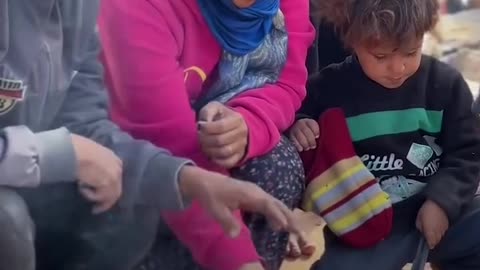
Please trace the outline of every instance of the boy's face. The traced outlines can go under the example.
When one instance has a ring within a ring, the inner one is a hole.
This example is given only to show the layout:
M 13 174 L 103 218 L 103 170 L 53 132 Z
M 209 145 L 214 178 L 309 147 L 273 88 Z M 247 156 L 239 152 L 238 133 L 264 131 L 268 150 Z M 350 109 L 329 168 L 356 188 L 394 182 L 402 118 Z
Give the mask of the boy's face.
M 393 89 L 400 87 L 404 82 L 418 70 L 421 60 L 421 49 L 423 42 L 423 37 L 421 37 L 405 44 L 401 46 L 395 46 L 390 43 L 380 42 L 359 44 L 359 46 L 352 46 L 355 52 L 365 74 L 371 79 L 386 88 Z

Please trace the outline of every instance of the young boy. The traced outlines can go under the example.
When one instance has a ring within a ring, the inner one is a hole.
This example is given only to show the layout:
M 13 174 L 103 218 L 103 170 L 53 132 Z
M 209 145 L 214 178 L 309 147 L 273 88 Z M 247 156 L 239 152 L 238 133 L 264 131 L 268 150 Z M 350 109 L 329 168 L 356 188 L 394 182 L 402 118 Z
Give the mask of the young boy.
M 432 29 L 437 19 L 438 4 L 436 0 L 359 0 L 353 1 L 333 0 L 322 1 L 321 16 L 335 24 L 346 45 L 353 49 L 354 54 L 342 63 L 329 66 L 311 79 L 308 86 L 310 94 L 305 101 L 298 120 L 291 129 L 290 136 L 300 151 L 312 150 L 322 143 L 323 135 L 335 129 L 320 130 L 317 120 L 327 109 L 338 108 L 343 111 L 356 154 L 378 181 L 382 190 L 388 194 L 393 205 L 393 220 L 392 230 L 387 237 L 372 247 L 364 248 L 354 248 L 344 243 L 329 230 L 326 231 L 326 252 L 312 269 L 319 270 L 337 270 L 366 269 L 398 270 L 413 259 L 423 233 L 430 249 L 430 261 L 441 269 L 480 269 L 480 201 L 474 197 L 479 182 L 480 162 L 480 119 L 471 112 L 472 96 L 462 76 L 454 69 L 434 59 L 421 54 L 423 34 Z

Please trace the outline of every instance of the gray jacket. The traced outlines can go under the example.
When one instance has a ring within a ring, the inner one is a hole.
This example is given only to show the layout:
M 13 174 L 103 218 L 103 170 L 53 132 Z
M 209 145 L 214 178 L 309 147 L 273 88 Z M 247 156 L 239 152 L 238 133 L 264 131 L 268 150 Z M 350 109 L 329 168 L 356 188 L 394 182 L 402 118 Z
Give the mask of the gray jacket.
M 158 148 L 145 141 L 134 140 L 108 119 L 107 104 L 107 97 L 102 78 L 102 67 L 98 60 L 99 44 L 95 28 L 99 2 L 95 0 L 0 0 L 0 122 L 1 134 L 0 185 L 16 187 L 32 187 L 42 184 L 75 181 L 75 156 L 71 140 L 70 132 L 84 136 L 112 149 L 124 161 L 124 201 L 147 204 L 164 209 L 182 208 L 182 201 L 178 191 L 177 181 L 179 169 L 190 161 L 173 157 L 166 150 Z

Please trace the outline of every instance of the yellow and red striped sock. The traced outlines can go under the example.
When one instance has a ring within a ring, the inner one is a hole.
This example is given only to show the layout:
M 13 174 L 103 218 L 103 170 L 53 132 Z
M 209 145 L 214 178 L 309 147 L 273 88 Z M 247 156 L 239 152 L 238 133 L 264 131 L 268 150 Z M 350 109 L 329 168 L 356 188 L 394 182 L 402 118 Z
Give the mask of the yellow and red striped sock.
M 305 194 L 303 205 L 304 210 L 317 212 L 326 222 L 328 227 L 342 240 L 353 247 L 362 248 L 371 247 L 387 236 L 391 232 L 393 211 L 391 202 L 388 195 L 383 191 L 375 178 L 356 154 L 352 142 L 345 117 L 341 109 L 331 109 L 322 114 L 318 122 L 320 127 L 321 133 L 316 149 L 301 154 L 307 175 L 307 190 Z

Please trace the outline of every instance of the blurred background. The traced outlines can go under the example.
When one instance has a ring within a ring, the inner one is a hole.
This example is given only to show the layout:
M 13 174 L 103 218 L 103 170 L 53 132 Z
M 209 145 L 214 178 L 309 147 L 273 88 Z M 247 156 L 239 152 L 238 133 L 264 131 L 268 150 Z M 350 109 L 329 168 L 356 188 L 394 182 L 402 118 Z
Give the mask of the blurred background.
M 440 20 L 435 29 L 425 37 L 424 48 L 424 52 L 434 56 L 454 66 L 462 73 L 469 84 L 475 97 L 480 89 L 480 0 L 439 0 L 441 5 L 441 13 Z

